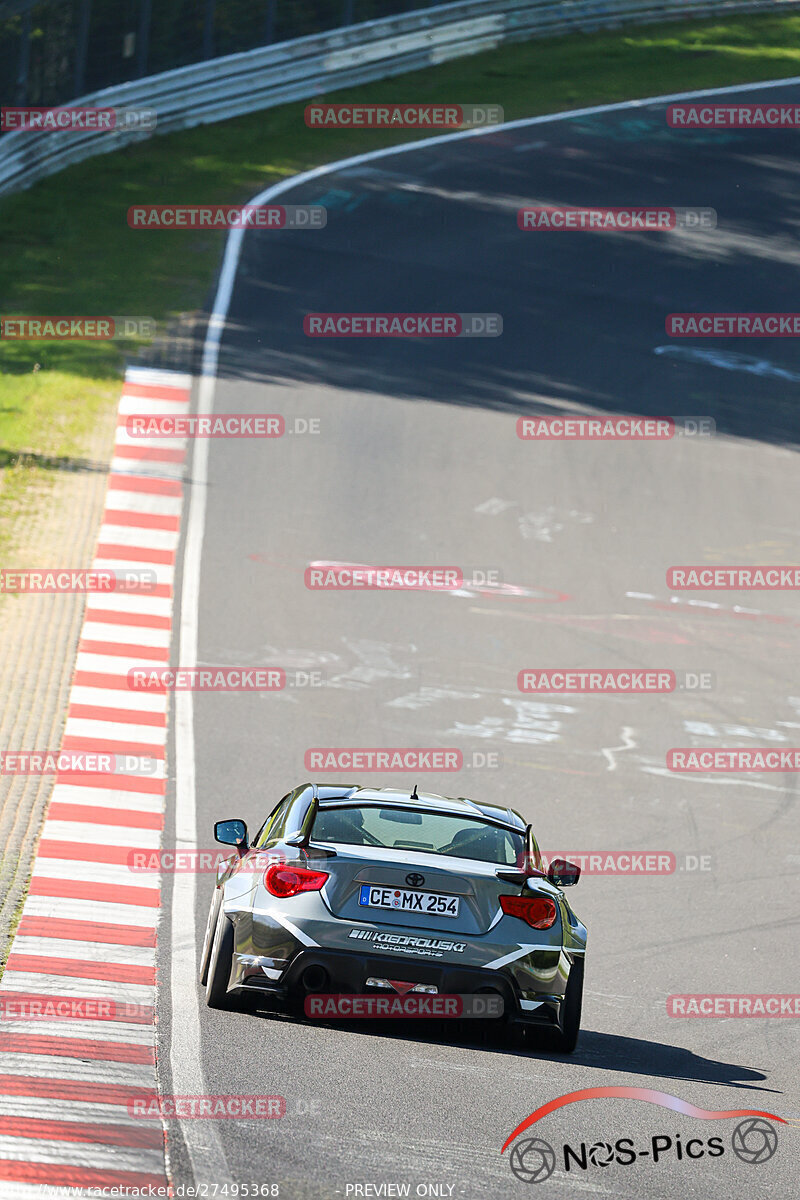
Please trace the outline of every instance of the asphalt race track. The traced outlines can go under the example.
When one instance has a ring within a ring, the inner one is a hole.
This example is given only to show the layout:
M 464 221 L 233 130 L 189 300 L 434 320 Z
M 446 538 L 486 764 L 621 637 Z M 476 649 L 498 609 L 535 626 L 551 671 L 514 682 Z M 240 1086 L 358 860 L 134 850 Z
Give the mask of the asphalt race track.
M 207 480 L 190 468 L 190 491 L 206 503 L 199 580 L 198 663 L 320 672 L 325 686 L 193 697 L 197 845 L 211 848 L 213 820 L 238 815 L 255 831 L 281 795 L 306 778 L 352 780 L 306 770 L 303 755 L 312 747 L 459 747 L 466 763 L 458 774 L 360 775 L 351 782 L 406 786 L 510 804 L 531 820 L 544 850 L 674 852 L 677 869 L 665 875 L 586 874 L 569 898 L 589 930 L 583 1034 L 571 1059 L 537 1043 L 505 1048 L 466 1028 L 301 1022 L 269 1013 L 200 1011 L 199 1036 L 184 990 L 172 1005 L 170 921 L 161 925 L 160 1059 L 164 1092 L 170 1092 L 171 1038 L 209 1094 L 279 1094 L 287 1100 L 282 1120 L 195 1122 L 190 1153 L 177 1127 L 169 1148 L 175 1183 L 189 1183 L 199 1162 L 207 1180 L 244 1183 L 275 1183 L 289 1200 L 362 1196 L 539 1196 L 513 1174 L 502 1143 L 535 1108 L 576 1089 L 619 1086 L 653 1089 L 705 1110 L 764 1110 L 790 1120 L 799 1116 L 796 1021 L 668 1017 L 668 995 L 795 992 L 800 853 L 796 774 L 672 774 L 664 763 L 670 747 L 791 747 L 800 737 L 799 614 L 792 592 L 670 593 L 664 573 L 672 564 L 798 564 L 797 395 L 800 364 L 796 339 L 668 339 L 663 325 L 668 312 L 783 312 L 797 307 L 797 132 L 689 133 L 667 129 L 661 104 L 535 123 L 394 154 L 297 185 L 284 200 L 329 207 L 324 231 L 246 234 L 221 345 L 213 411 L 317 419 L 320 430 L 269 441 L 221 439 L 209 443 Z M 530 1131 L 555 1148 L 557 1164 L 542 1196 L 796 1197 L 798 1127 L 779 1124 L 777 1153 L 754 1165 L 731 1152 L 734 1118 L 702 1119 L 634 1098 L 586 1100 L 550 1114 Z M 523 204 L 711 206 L 719 216 L 716 230 L 626 234 L 520 232 L 515 215 Z M 499 312 L 502 337 L 462 339 L 312 339 L 302 332 L 307 312 Z M 584 412 L 713 417 L 717 435 L 645 442 L 519 440 L 517 416 Z M 524 667 L 595 667 L 711 672 L 713 688 L 642 697 L 521 694 L 516 677 Z M 303 584 L 306 565 L 316 561 L 454 566 L 494 574 L 495 585 L 444 592 L 313 592 Z M 561 1146 L 613 1142 L 631 1137 L 637 1161 L 564 1170 Z M 675 1141 L 717 1136 L 726 1153 L 678 1158 Z M 202 938 L 213 879 L 197 879 L 197 946 Z M 756 98 L 798 101 L 800 89 L 771 87 Z M 673 1139 L 654 1162 L 651 1138 Z

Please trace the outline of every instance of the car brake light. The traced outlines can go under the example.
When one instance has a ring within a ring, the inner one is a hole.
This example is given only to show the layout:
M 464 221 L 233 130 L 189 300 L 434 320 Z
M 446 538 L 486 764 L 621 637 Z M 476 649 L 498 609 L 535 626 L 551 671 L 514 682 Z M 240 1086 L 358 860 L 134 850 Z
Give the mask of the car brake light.
M 557 909 L 553 900 L 549 898 L 540 896 L 510 895 L 502 895 L 499 897 L 501 908 L 504 914 L 514 916 L 523 920 L 530 926 L 536 929 L 548 929 L 555 923 L 557 915 Z
M 285 865 L 273 864 L 266 871 L 264 877 L 264 885 L 272 895 L 282 898 L 290 897 L 302 892 L 320 890 L 329 877 L 327 873 L 300 867 L 293 867 Z

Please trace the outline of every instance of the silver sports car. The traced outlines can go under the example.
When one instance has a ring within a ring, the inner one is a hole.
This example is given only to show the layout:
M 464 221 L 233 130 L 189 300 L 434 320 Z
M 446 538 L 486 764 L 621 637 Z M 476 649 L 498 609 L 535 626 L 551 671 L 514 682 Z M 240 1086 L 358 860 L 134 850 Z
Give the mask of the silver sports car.
M 581 869 L 563 860 L 554 860 L 546 872 L 531 827 L 513 810 L 471 800 L 384 788 L 304 783 L 282 799 L 250 842 L 245 822 L 235 819 L 216 823 L 215 839 L 237 850 L 218 870 L 201 958 L 200 975 L 210 1008 L 228 1008 L 254 992 L 292 1006 L 314 994 L 374 994 L 386 989 L 464 996 L 480 993 L 501 998 L 504 1028 L 551 1027 L 562 1051 L 573 1051 L 579 1032 L 587 931 L 566 900 L 562 889 L 577 882 Z

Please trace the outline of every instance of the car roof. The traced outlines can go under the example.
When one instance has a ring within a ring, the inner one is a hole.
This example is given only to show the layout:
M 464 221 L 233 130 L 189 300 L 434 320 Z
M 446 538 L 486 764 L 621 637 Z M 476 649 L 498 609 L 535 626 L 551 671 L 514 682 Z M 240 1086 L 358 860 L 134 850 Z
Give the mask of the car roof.
M 321 809 L 354 805 L 372 804 L 387 807 L 419 808 L 432 812 L 456 814 L 477 819 L 485 819 L 506 825 L 523 832 L 526 824 L 518 813 L 510 808 L 474 801 L 465 797 L 448 797 L 433 793 L 419 792 L 413 798 L 407 790 L 395 788 L 376 788 L 347 785 L 317 784 L 313 786 Z

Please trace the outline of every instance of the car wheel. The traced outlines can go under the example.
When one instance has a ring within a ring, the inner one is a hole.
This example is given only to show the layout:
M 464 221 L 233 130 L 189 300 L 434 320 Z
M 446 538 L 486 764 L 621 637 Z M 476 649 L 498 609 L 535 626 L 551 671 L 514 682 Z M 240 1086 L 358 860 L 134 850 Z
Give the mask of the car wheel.
M 201 955 L 199 973 L 199 980 L 204 986 L 207 982 L 212 945 L 222 898 L 222 889 L 215 887 L 209 911 Z
M 206 1003 L 209 1008 L 228 1009 L 234 1007 L 234 1001 L 227 991 L 231 971 L 234 942 L 233 926 L 221 908 L 217 920 L 208 969 L 206 988 Z
M 584 960 L 579 958 L 574 961 L 570 973 L 562 1007 L 560 1026 L 557 1033 L 557 1047 L 560 1052 L 570 1054 L 575 1050 L 580 1029 L 584 971 Z

